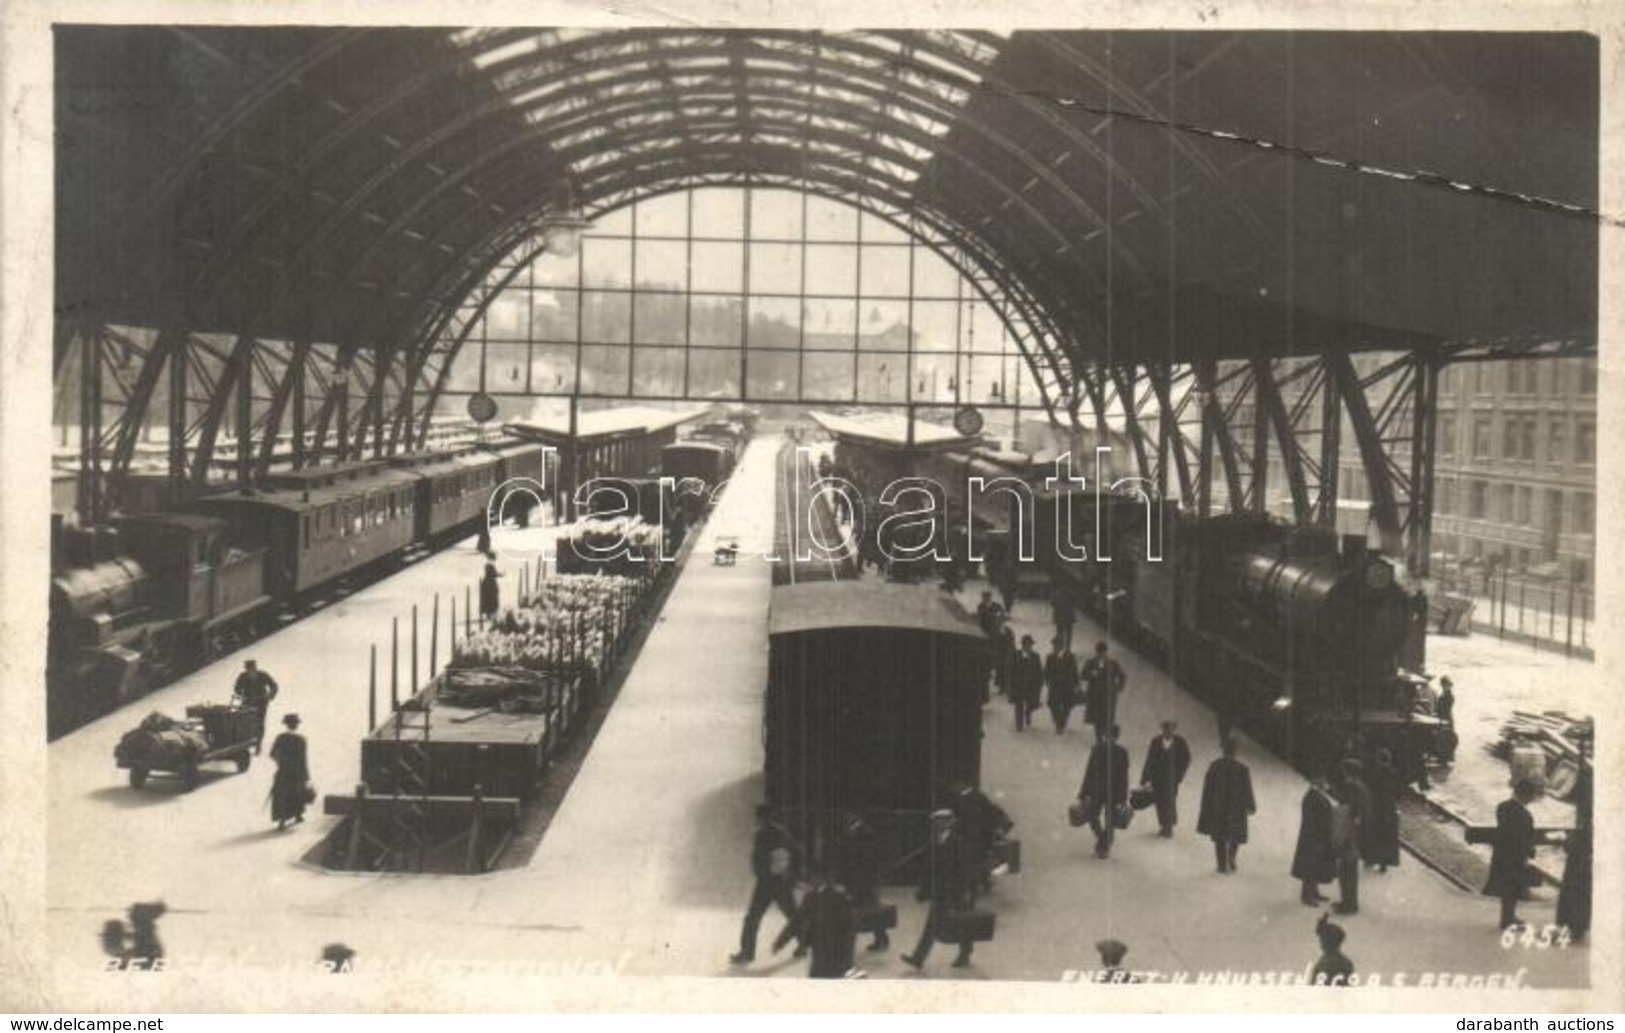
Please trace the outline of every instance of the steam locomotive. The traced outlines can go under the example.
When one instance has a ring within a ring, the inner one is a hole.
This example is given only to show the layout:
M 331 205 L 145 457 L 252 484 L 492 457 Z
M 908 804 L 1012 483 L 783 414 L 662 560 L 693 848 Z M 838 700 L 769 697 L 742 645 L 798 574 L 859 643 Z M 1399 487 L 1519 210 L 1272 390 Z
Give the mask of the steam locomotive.
M 47 734 L 55 738 L 237 647 L 345 577 L 379 568 L 416 546 L 443 542 L 473 529 L 486 516 L 495 488 L 514 477 L 551 484 L 550 451 L 534 443 L 506 443 L 459 453 L 426 453 L 274 473 L 257 487 L 201 495 L 171 511 L 124 515 L 95 530 L 57 530 L 58 553 L 50 591 L 47 697 Z M 498 509 L 525 505 L 529 497 L 522 493 L 497 499 Z
M 877 435 L 837 436 L 836 467 L 861 490 L 865 508 L 876 508 L 882 486 L 908 476 L 928 479 L 936 499 L 933 533 L 944 535 L 942 553 L 956 552 L 967 536 L 989 563 L 1010 563 L 1010 576 L 1046 582 L 1051 592 L 1068 594 L 1118 636 L 1168 668 L 1182 685 L 1214 706 L 1222 724 L 1241 726 L 1285 758 L 1305 769 L 1322 761 L 1353 729 L 1377 742 L 1412 731 L 1400 710 L 1402 666 L 1418 666 L 1426 623 L 1426 600 L 1402 587 L 1394 561 L 1367 549 L 1363 537 L 1285 525 L 1264 515 L 1188 516 L 1171 502 L 1070 486 L 1024 456 L 964 444 L 909 448 Z M 972 478 L 981 478 L 985 486 L 972 498 Z

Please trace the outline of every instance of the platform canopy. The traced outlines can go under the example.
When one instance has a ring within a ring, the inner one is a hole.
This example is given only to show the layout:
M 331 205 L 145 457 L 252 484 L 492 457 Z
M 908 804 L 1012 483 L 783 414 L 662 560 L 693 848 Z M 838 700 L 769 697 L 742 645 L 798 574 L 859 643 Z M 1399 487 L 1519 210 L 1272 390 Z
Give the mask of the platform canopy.
M 537 224 L 567 179 L 590 211 L 700 181 L 793 182 L 932 220 L 1009 285 L 1063 346 L 1124 361 L 1401 346 L 1419 342 L 1595 334 L 1598 71 L 1596 39 L 1578 34 L 1239 32 L 813 32 L 690 30 L 446 30 L 62 26 L 57 28 L 59 310 L 96 311 L 106 322 L 395 347 L 468 291 L 481 271 Z
M 644 436 L 681 425 L 704 416 L 707 409 L 675 411 L 639 406 L 628 406 L 611 409 L 582 412 L 576 417 L 575 440 L 581 444 L 628 436 Z M 565 416 L 513 421 L 505 426 L 505 430 L 523 439 L 556 445 L 568 444 L 572 439 L 569 417 Z
M 58 393 L 73 375 L 66 354 L 100 354 L 117 374 L 104 378 L 91 362 L 79 395 L 93 409 L 105 380 L 117 412 L 86 431 L 81 465 L 117 480 L 131 469 L 154 398 L 169 398 L 170 476 L 205 483 L 228 410 L 259 453 L 234 452 L 240 481 L 273 465 L 285 436 L 292 463 L 426 447 L 456 358 L 510 278 L 556 247 L 559 216 L 605 217 L 643 199 L 709 186 L 798 189 L 859 207 L 935 249 L 1006 324 L 1051 421 L 1125 428 L 1143 476 L 1178 482 L 1180 498 L 1256 505 L 1266 493 L 1249 471 L 1273 465 L 1257 441 L 1276 447 L 1298 520 L 1335 510 L 1337 452 L 1309 457 L 1301 442 L 1346 415 L 1387 547 L 1429 522 L 1427 420 L 1438 366 L 1459 359 L 1595 354 L 1597 333 L 1599 45 L 1584 33 L 1179 31 L 813 31 L 682 27 L 441 29 L 60 25 L 55 30 Z M 98 476 L 85 477 L 87 513 L 99 513 Z M 1352 352 L 1404 353 L 1408 366 L 1375 355 L 1356 369 Z

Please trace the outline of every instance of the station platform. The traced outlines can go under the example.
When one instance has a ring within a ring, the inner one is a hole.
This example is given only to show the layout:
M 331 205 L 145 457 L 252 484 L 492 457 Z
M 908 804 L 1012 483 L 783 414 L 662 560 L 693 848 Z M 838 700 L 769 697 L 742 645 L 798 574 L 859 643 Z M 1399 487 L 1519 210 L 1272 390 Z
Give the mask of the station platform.
M 783 919 L 769 912 L 754 965 L 729 966 L 751 887 L 749 857 L 754 806 L 762 799 L 761 699 L 767 664 L 767 619 L 776 436 L 753 441 L 697 543 L 580 771 L 528 866 L 477 876 L 383 876 L 326 872 L 307 858 L 335 821 L 318 815 L 286 834 L 273 831 L 266 809 L 270 764 L 237 776 L 224 769 L 189 796 L 167 786 L 132 792 L 112 762 L 113 743 L 149 709 L 180 710 L 189 702 L 224 697 L 242 657 L 232 657 L 152 697 L 147 705 L 101 720 L 51 745 L 50 830 L 53 952 L 59 966 L 99 966 L 97 929 L 136 900 L 165 899 L 171 910 L 159 927 L 170 956 L 273 963 L 313 961 L 326 942 L 346 942 L 364 963 L 413 965 L 431 957 L 480 963 L 585 964 L 619 974 L 803 979 L 806 963 L 768 951 Z M 1257 972 L 1301 972 L 1316 958 L 1315 911 L 1301 905 L 1289 872 L 1304 784 L 1286 765 L 1243 738 L 1259 806 L 1235 876 L 1215 873 L 1210 843 L 1193 832 L 1202 774 L 1217 752 L 1215 716 L 1154 667 L 1119 647 L 1129 681 L 1120 716 L 1135 775 L 1160 720 L 1174 718 L 1194 751 L 1175 838 L 1160 839 L 1147 812 L 1121 835 L 1109 861 L 1094 858 L 1089 831 L 1069 828 L 1065 814 L 1081 779 L 1090 738 L 1078 712 L 1068 733 L 1056 735 L 1045 710 L 1020 734 L 1000 696 L 984 710 L 983 787 L 1014 819 L 1024 847 L 1024 872 L 1000 879 L 982 904 L 998 914 L 997 938 L 977 948 L 971 968 L 950 969 L 953 950 L 939 947 L 922 973 L 900 961 L 923 927 L 924 910 L 906 887 L 887 888 L 900 916 L 890 952 L 858 955 L 871 979 L 1057 981 L 1068 971 L 1098 968 L 1093 943 L 1110 936 L 1128 944 L 1127 967 L 1202 979 Z M 366 718 L 366 647 L 388 641 L 389 619 L 477 577 L 481 559 L 462 544 L 301 622 L 252 651 L 284 686 L 272 717 L 296 708 L 305 719 L 314 776 L 323 792 L 353 782 Z M 1463 891 L 1406 855 L 1398 869 L 1361 879 L 1361 914 L 1336 920 L 1349 932 L 1345 950 L 1363 973 L 1406 973 L 1412 985 L 1432 974 L 1514 976 L 1526 987 L 1586 987 L 1589 950 L 1503 949 L 1493 900 Z M 1045 642 L 1051 635 L 1047 603 L 1017 601 L 1015 629 Z M 712 565 L 712 546 L 722 536 L 741 540 L 737 565 Z M 1100 633 L 1082 620 L 1074 648 L 1085 653 Z M 1523 912 L 1532 924 L 1552 921 L 1549 899 Z M 972 607 L 982 583 L 972 581 L 963 597 Z

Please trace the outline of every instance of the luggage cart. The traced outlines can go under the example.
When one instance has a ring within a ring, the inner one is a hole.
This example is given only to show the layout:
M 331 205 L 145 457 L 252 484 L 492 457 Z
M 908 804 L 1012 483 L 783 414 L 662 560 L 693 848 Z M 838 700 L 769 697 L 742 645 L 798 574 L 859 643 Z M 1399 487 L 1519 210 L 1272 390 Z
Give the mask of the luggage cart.
M 162 773 L 178 776 L 188 793 L 200 783 L 200 765 L 216 761 L 233 761 L 239 773 L 247 771 L 260 736 L 260 715 L 257 710 L 218 704 L 200 704 L 187 707 L 185 721 L 154 723 L 155 715 L 142 722 L 142 726 L 121 738 L 114 752 L 118 767 L 128 770 L 129 785 L 135 789 L 143 788 L 151 774 Z M 164 732 L 183 732 L 180 738 L 163 739 Z

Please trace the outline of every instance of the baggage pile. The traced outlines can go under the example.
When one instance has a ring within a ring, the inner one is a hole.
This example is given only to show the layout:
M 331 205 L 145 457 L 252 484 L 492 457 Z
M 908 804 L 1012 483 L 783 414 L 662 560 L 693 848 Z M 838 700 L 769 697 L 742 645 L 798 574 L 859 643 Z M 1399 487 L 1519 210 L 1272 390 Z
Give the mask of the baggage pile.
M 129 766 L 128 761 L 138 760 L 146 767 L 178 770 L 190 764 L 195 764 L 210 747 L 204 730 L 155 711 L 144 719 L 137 728 L 122 736 L 115 750 L 115 758 L 123 766 Z
M 260 716 L 258 711 L 226 705 L 199 704 L 187 708 L 187 720 L 178 720 L 157 712 L 148 715 L 137 728 L 122 736 L 114 751 L 115 761 L 120 768 L 128 770 L 132 788 L 142 788 L 151 774 L 166 773 L 178 776 L 188 792 L 200 782 L 199 765 L 225 759 L 234 763 L 238 772 L 246 771 L 251 764 L 251 752 L 257 748 Z
M 1577 717 L 1557 710 L 1539 713 L 1514 711 L 1512 719 L 1503 724 L 1497 739 L 1485 747 L 1491 755 L 1512 765 L 1519 776 L 1531 776 L 1543 782 L 1547 793 L 1560 800 L 1570 800 L 1578 786 L 1580 774 L 1592 753 L 1594 722 L 1591 717 Z

